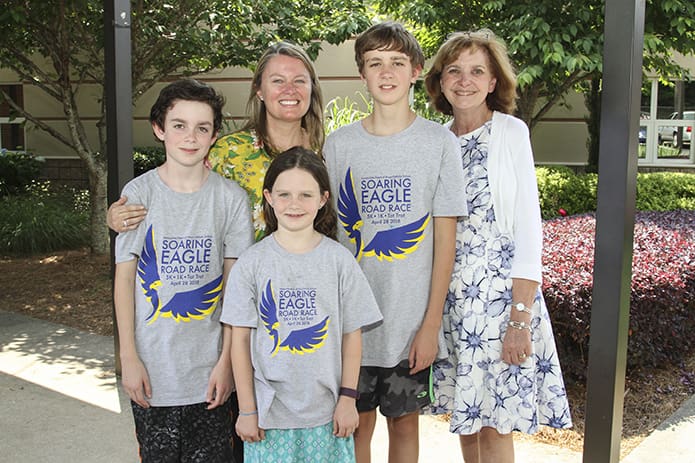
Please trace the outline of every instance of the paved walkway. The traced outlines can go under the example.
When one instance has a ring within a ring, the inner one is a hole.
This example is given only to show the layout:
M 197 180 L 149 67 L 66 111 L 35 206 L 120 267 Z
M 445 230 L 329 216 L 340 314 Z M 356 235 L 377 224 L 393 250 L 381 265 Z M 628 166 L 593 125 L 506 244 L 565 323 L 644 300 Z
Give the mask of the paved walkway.
M 130 409 L 126 394 L 119 387 L 114 372 L 113 339 L 34 319 L 0 310 L 0 463 L 82 463 L 125 463 L 138 461 Z M 695 431 L 695 399 L 691 399 L 629 455 L 623 461 L 627 463 L 695 463 L 695 447 L 692 442 Z M 421 462 L 462 463 L 457 439 L 447 431 L 447 424 L 432 417 L 422 417 L 421 422 Z M 529 442 L 518 442 L 515 446 L 518 463 L 583 463 L 581 454 L 553 446 Z M 379 420 L 373 443 L 373 463 L 386 462 L 387 446 L 385 423 Z

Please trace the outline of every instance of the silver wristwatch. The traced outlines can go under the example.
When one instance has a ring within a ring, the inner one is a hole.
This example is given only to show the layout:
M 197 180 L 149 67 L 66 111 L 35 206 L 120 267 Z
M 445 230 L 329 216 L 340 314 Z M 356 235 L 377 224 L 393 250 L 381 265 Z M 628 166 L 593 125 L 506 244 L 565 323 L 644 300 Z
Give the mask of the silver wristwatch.
M 530 308 L 526 306 L 523 302 L 512 303 L 513 308 L 519 312 L 525 313 L 532 314 L 532 312 Z

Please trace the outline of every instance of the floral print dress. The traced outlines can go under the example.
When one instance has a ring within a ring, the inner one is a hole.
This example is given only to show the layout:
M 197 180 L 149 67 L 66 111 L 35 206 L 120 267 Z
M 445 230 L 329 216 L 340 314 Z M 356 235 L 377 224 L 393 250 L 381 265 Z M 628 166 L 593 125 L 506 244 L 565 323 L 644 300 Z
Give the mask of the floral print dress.
M 253 215 L 253 219 L 256 241 L 260 240 L 265 235 L 265 223 L 262 212 L 263 184 L 265 174 L 272 160 L 257 137 L 255 131 L 239 131 L 219 138 L 210 150 L 208 157 L 208 163 L 214 171 L 225 177 L 238 183 L 248 194 Z
M 484 427 L 492 427 L 504 435 L 513 431 L 535 433 L 541 424 L 557 428 L 571 427 L 571 418 L 548 313 L 539 289 L 532 310 L 532 353 L 522 365 L 508 365 L 501 360 L 502 343 L 509 319 L 512 300 L 512 281 L 510 277 L 515 244 L 510 236 L 500 233 L 496 222 L 487 175 L 488 142 L 492 123 L 489 121 L 480 128 L 459 138 L 462 149 L 463 168 L 466 175 L 469 216 L 459 219 L 457 226 L 457 246 L 454 269 L 444 310 L 443 327 L 450 357 L 434 365 L 435 400 L 428 413 L 451 413 L 450 431 L 457 434 L 474 434 Z

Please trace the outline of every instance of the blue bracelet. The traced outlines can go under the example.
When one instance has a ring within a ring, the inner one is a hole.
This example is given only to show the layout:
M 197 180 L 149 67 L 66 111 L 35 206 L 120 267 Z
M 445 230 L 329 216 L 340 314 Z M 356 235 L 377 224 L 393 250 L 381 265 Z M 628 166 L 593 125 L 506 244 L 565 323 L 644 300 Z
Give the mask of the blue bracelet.
M 255 410 L 254 411 L 246 413 L 242 412 L 239 412 L 238 415 L 241 416 L 250 416 L 257 415 L 259 411 Z

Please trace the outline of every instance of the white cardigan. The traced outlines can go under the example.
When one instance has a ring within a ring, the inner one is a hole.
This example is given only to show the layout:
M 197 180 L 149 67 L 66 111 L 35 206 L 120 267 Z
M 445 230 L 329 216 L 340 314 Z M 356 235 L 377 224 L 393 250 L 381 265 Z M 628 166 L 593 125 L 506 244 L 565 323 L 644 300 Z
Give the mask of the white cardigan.
M 491 136 L 488 151 L 488 178 L 491 192 L 493 208 L 500 232 L 512 237 L 515 247 L 514 257 L 510 276 L 540 282 L 542 277 L 542 267 L 541 258 L 543 237 L 536 177 L 529 131 L 525 123 L 516 117 L 495 111 L 492 118 Z

